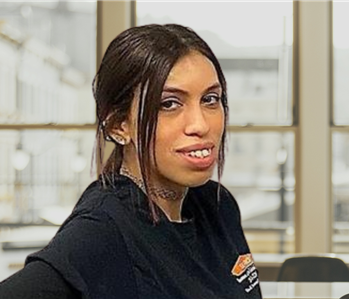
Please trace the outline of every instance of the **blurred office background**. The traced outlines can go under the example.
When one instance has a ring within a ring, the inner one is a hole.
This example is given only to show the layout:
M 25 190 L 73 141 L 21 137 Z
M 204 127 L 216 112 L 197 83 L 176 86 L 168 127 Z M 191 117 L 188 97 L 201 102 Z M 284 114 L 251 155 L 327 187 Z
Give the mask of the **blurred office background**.
M 9 256 L 13 253 L 27 254 L 44 246 L 69 214 L 82 192 L 95 177 L 90 171 L 92 151 L 95 137 L 95 108 L 91 88 L 92 80 L 107 44 L 121 31 L 131 26 L 153 23 L 177 23 L 191 27 L 209 44 L 219 59 L 227 79 L 230 110 L 227 159 L 222 181 L 239 202 L 243 224 L 252 252 L 273 254 L 301 252 L 324 252 L 349 253 L 349 43 L 347 37 L 349 2 L 314 2 L 310 3 L 286 1 L 274 2 L 214 2 L 78 1 L 49 1 L 42 2 L 18 1 L 0 3 L 0 266 L 5 265 L 1 252 Z M 19 266 L 14 258 L 9 271 L 16 270 Z

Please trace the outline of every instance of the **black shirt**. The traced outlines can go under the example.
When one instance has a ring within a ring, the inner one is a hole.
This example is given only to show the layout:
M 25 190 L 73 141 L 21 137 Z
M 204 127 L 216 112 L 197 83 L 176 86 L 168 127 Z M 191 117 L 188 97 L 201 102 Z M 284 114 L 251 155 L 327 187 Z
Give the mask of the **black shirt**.
M 42 250 L 29 256 L 24 269 L 0 284 L 0 298 L 48 298 L 129 299 L 190 299 L 261 298 L 258 276 L 241 227 L 239 210 L 235 200 L 225 188 L 221 188 L 219 201 L 217 201 L 217 183 L 210 181 L 202 186 L 189 189 L 183 204 L 182 215 L 187 221 L 183 223 L 170 222 L 159 209 L 160 221 L 155 225 L 151 219 L 146 196 L 131 180 L 123 176 L 119 176 L 115 188 L 103 189 L 98 181 L 91 184 L 85 191 L 72 213 L 59 230 L 51 242 Z M 23 296 L 25 288 L 30 288 L 31 295 Z

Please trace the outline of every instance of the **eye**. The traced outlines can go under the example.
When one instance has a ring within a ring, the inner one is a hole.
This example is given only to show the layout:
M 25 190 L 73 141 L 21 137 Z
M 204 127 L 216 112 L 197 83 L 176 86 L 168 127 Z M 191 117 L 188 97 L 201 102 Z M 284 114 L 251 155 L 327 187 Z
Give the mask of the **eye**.
M 180 107 L 181 105 L 181 103 L 176 99 L 172 98 L 170 99 L 166 99 L 161 102 L 161 110 L 168 111 L 172 111 Z
M 202 99 L 202 102 L 207 106 L 215 106 L 219 103 L 221 99 L 219 95 L 218 97 L 218 94 L 207 94 L 209 95 L 205 95 Z

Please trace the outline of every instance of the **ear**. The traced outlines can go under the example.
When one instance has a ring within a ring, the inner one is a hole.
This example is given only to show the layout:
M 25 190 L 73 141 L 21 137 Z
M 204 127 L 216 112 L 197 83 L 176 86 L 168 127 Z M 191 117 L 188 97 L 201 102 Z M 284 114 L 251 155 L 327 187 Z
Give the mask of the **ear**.
M 113 140 L 122 145 L 126 145 L 130 143 L 132 138 L 132 129 L 128 121 L 123 121 L 121 124 L 116 126 L 110 130 L 110 136 Z

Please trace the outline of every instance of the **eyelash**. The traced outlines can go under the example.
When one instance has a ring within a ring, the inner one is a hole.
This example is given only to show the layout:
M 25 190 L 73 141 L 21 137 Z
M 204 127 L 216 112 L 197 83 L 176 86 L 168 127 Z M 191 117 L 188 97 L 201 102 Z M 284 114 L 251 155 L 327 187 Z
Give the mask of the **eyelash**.
M 209 106 L 214 106 L 220 102 L 221 101 L 221 97 L 217 96 L 219 95 L 214 94 L 211 94 L 204 96 L 202 99 L 203 102 Z M 214 99 L 214 100 L 213 104 L 212 102 L 208 103 L 204 101 L 207 99 L 209 98 L 210 100 Z
M 176 109 L 180 106 L 182 106 L 182 103 L 176 98 L 168 98 L 164 100 L 163 100 L 160 105 L 160 109 L 166 111 L 172 111 Z M 214 107 L 221 101 L 221 97 L 215 94 L 209 94 L 202 97 L 201 102 L 203 102 L 203 104 L 209 107 Z M 169 103 L 173 104 L 175 104 L 170 106 L 172 107 L 165 107 L 166 103 L 167 105 Z M 211 101 L 214 100 L 214 102 Z
M 161 102 L 160 109 L 166 111 L 170 111 L 174 110 L 180 106 L 181 106 L 181 102 L 180 104 L 179 100 L 175 99 L 166 99 Z M 166 106 L 164 105 L 169 103 L 176 104 L 176 106 L 174 107 L 164 107 Z

